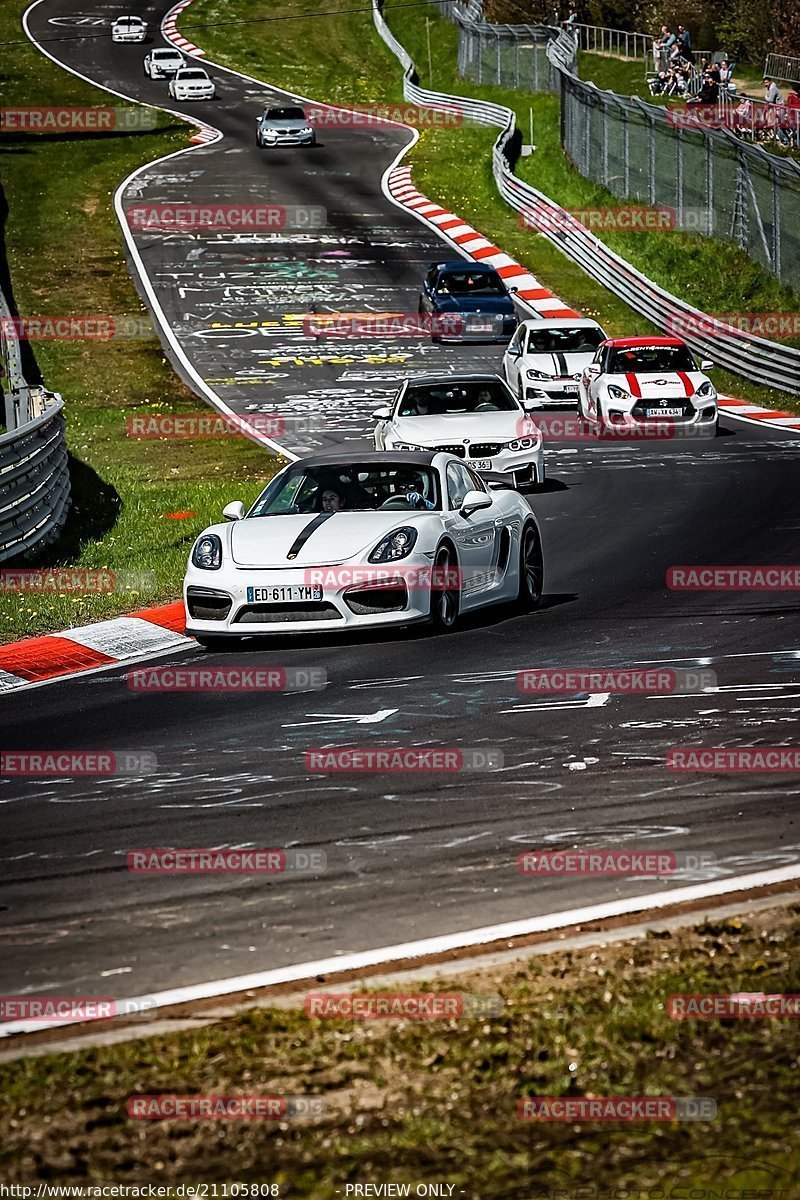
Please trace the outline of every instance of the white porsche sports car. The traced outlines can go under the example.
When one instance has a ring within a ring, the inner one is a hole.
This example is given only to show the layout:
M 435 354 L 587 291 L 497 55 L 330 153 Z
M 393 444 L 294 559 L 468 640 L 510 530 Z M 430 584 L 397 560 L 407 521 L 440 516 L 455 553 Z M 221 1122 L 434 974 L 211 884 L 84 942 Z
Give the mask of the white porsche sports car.
M 228 523 L 209 527 L 195 540 L 183 585 L 187 631 L 206 646 L 221 648 L 245 636 L 402 625 L 431 620 L 441 632 L 452 628 L 461 613 L 500 602 L 514 602 L 524 612 L 538 607 L 543 591 L 543 560 L 539 526 L 524 498 L 503 484 L 490 490 L 476 473 L 450 454 L 352 452 L 320 455 L 293 462 L 276 475 L 246 514 L 242 502 L 229 503 L 222 513 Z
M 129 15 L 123 15 L 114 20 L 112 26 L 112 41 L 116 43 L 141 43 L 145 41 L 147 36 L 147 24 L 139 16 Z
M 527 409 L 536 405 L 518 401 L 498 375 L 482 375 L 423 376 L 404 381 L 389 406 L 377 410 L 372 414 L 377 423 L 373 436 L 376 449 L 413 451 L 440 450 L 464 459 L 467 466 L 482 474 L 509 477 L 515 487 L 543 483 L 545 474 L 542 433 L 527 414 Z
M 203 68 L 186 66 L 180 69 L 170 81 L 168 88 L 170 96 L 178 101 L 213 99 L 216 94 L 214 82 Z
M 718 426 L 718 394 L 705 372 L 713 367 L 712 361 L 702 361 L 699 371 L 688 346 L 677 337 L 655 336 L 608 339 L 600 345 L 593 360 L 582 372 L 579 394 L 579 415 L 595 423 L 598 431 L 629 425 L 646 428 L 648 424 L 669 424 L 676 434 L 715 437 Z
M 519 399 L 533 402 L 538 407 L 553 404 L 577 404 L 578 382 L 583 370 L 593 359 L 598 346 L 608 337 L 598 323 L 590 319 L 547 318 L 526 320 L 519 326 L 504 355 L 503 367 L 506 380 Z
M 174 77 L 180 70 L 186 66 L 186 60 L 178 50 L 167 48 L 157 48 L 149 52 L 145 57 L 143 63 L 144 74 L 153 80 Z

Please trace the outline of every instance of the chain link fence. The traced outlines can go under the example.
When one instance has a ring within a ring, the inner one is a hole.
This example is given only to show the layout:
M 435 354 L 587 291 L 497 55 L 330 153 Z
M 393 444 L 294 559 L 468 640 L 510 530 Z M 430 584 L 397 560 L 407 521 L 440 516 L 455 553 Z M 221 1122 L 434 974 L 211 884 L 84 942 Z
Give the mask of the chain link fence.
M 459 26 L 459 71 L 470 80 L 521 90 L 557 93 L 561 101 L 561 134 L 564 151 L 581 174 L 607 188 L 615 196 L 675 210 L 677 227 L 733 241 L 781 282 L 800 290 L 800 166 L 795 160 L 777 155 L 738 135 L 735 115 L 729 103 L 702 110 L 665 107 L 606 91 L 580 79 L 576 73 L 577 38 L 548 26 L 489 25 L 477 16 L 478 4 L 462 5 L 436 0 L 437 7 Z M 763 136 L 782 141 L 777 125 L 773 134 L 768 127 Z

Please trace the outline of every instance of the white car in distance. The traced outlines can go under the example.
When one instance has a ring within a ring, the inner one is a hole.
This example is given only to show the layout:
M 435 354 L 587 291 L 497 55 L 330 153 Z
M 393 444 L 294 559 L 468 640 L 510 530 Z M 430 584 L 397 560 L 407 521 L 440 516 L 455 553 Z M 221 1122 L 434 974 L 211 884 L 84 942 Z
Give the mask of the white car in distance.
M 579 395 L 579 381 L 583 371 L 594 358 L 597 348 L 608 336 L 596 321 L 584 318 L 527 319 L 518 327 L 504 355 L 503 368 L 506 380 L 519 399 L 538 407 L 553 405 L 568 405 L 576 407 Z
M 151 50 L 145 57 L 143 65 L 145 75 L 154 80 L 174 77 L 180 70 L 186 66 L 186 62 L 183 56 L 178 50 L 166 48 L 160 49 Z
M 205 70 L 199 67 L 186 67 L 179 70 L 169 83 L 169 95 L 177 101 L 202 100 L 215 98 L 216 92 L 214 83 Z
M 139 16 L 131 15 L 123 15 L 113 21 L 111 34 L 113 43 L 141 43 L 145 41 L 147 36 L 147 24 Z

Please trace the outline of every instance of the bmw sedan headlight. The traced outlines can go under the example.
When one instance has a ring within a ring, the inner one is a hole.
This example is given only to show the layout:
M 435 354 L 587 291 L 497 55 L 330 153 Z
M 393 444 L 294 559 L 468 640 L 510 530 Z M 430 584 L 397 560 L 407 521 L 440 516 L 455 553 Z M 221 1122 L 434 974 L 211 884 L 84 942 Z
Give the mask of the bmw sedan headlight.
M 608 386 L 608 392 L 609 396 L 615 399 L 631 399 L 630 393 L 624 389 L 612 384 Z
M 411 527 L 402 527 L 383 538 L 369 555 L 369 561 L 374 563 L 391 562 L 406 558 L 413 548 L 417 539 L 417 531 Z
M 547 380 L 553 377 L 548 373 L 533 369 L 526 369 L 526 376 L 530 379 Z
M 698 397 L 711 398 L 715 397 L 716 395 L 715 389 L 710 381 L 705 381 L 697 390 L 696 394 Z
M 220 537 L 215 534 L 204 534 L 198 540 L 192 552 L 191 561 L 194 566 L 206 570 L 216 570 L 221 567 L 222 557 L 222 545 Z
M 537 437 L 526 437 L 513 440 L 507 444 L 507 448 L 511 451 L 519 451 L 531 449 L 537 446 L 541 441 L 541 434 Z
M 401 451 L 422 452 L 427 452 L 428 447 L 399 442 L 393 445 L 392 449 Z

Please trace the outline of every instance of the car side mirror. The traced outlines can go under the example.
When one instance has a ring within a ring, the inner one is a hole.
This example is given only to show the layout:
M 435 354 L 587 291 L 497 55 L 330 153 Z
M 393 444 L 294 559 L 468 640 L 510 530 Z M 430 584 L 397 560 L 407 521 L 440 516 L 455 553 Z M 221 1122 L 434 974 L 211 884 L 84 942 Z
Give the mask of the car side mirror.
M 700 366 L 700 370 L 703 372 L 713 369 L 715 366 L 714 362 L 710 360 L 702 360 Z
M 233 501 L 226 505 L 222 512 L 223 518 L 229 521 L 235 521 L 243 519 L 245 515 L 245 507 L 242 501 Z
M 468 517 L 474 512 L 491 507 L 492 503 L 491 497 L 487 493 L 476 490 L 467 491 L 461 503 L 460 510 L 461 515 Z
M 391 410 L 387 407 L 382 407 L 375 410 L 372 414 L 372 418 L 375 420 L 382 421 L 389 420 L 391 416 Z
M 601 367 L 599 363 L 590 363 L 586 368 L 586 373 L 590 376 L 596 376 L 600 374 Z

